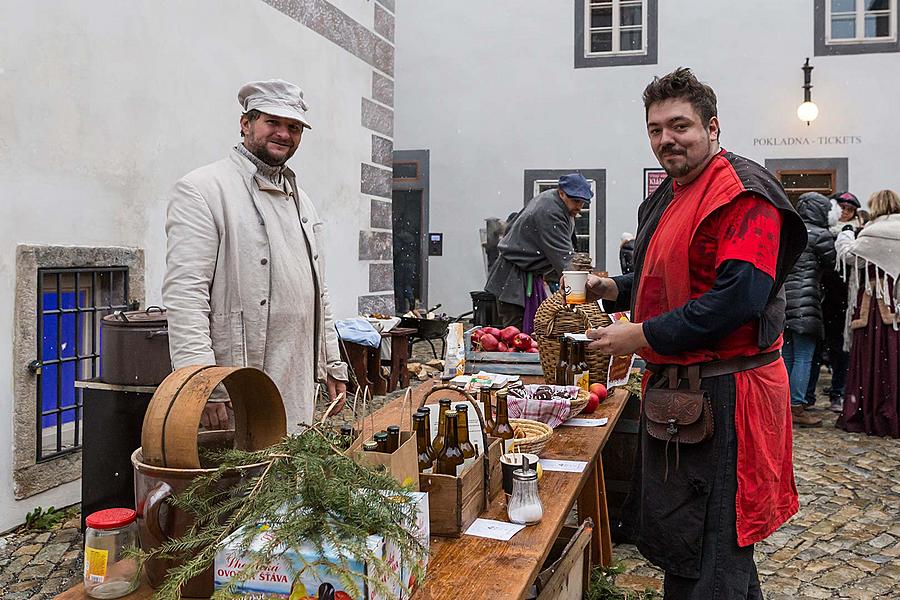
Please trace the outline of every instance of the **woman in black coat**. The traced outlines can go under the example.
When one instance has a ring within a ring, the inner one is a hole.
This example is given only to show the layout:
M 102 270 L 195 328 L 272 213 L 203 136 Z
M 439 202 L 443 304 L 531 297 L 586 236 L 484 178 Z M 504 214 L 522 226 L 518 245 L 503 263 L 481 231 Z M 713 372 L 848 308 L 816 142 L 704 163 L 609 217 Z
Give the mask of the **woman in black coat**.
M 834 239 L 828 228 L 828 215 L 831 202 L 824 196 L 814 192 L 801 195 L 797 203 L 796 208 L 807 227 L 807 245 L 785 282 L 786 302 L 786 319 L 784 337 L 783 358 L 789 374 L 791 402 L 794 423 L 803 426 L 821 426 L 821 420 L 805 412 L 805 398 L 812 360 L 817 342 L 823 337 L 822 299 L 820 282 L 825 271 L 834 269 L 835 261 Z

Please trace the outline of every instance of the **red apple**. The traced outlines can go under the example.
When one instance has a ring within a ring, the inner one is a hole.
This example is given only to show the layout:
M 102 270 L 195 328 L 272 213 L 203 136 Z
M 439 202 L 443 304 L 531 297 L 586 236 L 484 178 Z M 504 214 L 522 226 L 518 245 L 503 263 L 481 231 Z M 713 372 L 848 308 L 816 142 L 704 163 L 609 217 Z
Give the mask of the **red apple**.
M 524 351 L 532 346 L 532 338 L 528 334 L 520 333 L 513 338 L 512 343 L 516 350 Z
M 531 348 L 537 349 L 539 346 L 537 341 L 533 339 L 532 340 Z
M 598 383 L 590 384 L 590 392 L 596 394 L 601 402 L 607 398 L 608 394 L 606 387 L 602 384 Z
M 592 392 L 589 395 L 589 399 L 587 404 L 582 411 L 583 414 L 590 414 L 594 412 L 598 406 L 600 402 L 598 395 Z
M 494 351 L 499 352 L 508 352 L 509 348 L 506 343 L 501 341 L 497 345 L 497 346 Z
M 539 353 L 539 349 L 536 347 L 531 347 L 524 352 L 529 353 Z
M 500 331 L 499 339 L 504 342 L 508 344 L 512 343 L 514 338 L 521 333 L 519 329 L 513 326 L 509 326 Z
M 500 329 L 493 327 L 485 327 L 481 329 L 485 332 L 485 333 L 493 335 L 499 338 L 500 333 Z
M 497 338 L 493 334 L 486 333 L 481 337 L 480 342 L 482 349 L 487 352 L 498 351 L 498 347 L 499 343 Z

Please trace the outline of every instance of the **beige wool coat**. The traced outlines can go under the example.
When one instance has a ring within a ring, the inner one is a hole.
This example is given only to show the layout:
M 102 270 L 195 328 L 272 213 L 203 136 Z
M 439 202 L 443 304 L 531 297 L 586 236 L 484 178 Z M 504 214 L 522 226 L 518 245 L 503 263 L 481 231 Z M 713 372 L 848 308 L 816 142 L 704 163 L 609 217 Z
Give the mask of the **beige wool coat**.
M 315 331 L 310 351 L 315 356 L 313 371 L 289 361 L 289 354 L 267 346 L 270 287 L 270 249 L 260 204 L 271 191 L 261 189 L 254 164 L 235 150 L 226 158 L 191 172 L 176 183 L 169 199 L 166 223 L 167 242 L 166 269 L 162 293 L 168 316 L 170 352 L 175 369 L 191 365 L 251 366 L 262 369 L 265 364 L 287 375 L 279 384 L 286 406 L 289 428 L 300 422 L 311 423 L 314 409 L 313 395 L 316 382 L 325 382 L 327 374 L 341 380 L 347 380 L 346 365 L 341 362 L 324 273 L 322 224 L 310 199 L 297 185 L 293 172 L 286 168 L 284 174 L 296 192 L 294 197 L 314 267 L 315 305 L 298 309 L 314 311 Z

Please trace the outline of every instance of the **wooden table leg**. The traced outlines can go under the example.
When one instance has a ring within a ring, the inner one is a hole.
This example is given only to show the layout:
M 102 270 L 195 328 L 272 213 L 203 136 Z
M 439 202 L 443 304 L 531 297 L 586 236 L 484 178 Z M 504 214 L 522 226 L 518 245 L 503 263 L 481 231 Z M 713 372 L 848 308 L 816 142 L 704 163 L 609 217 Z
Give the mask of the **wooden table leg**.
M 367 371 L 369 380 L 372 384 L 372 391 L 373 395 L 385 395 L 388 391 L 388 382 L 383 376 L 381 370 L 381 362 L 380 358 L 381 350 L 380 346 L 375 348 L 367 347 L 366 349 Z
M 350 342 L 345 342 L 346 358 L 349 365 L 352 370 L 360 390 L 371 386 L 371 382 L 368 379 L 366 362 L 366 348 L 360 345 Z
M 408 335 L 396 335 L 391 337 L 391 377 L 392 391 L 399 384 L 401 388 L 407 388 L 409 385 L 409 373 L 407 368 L 409 355 L 409 344 L 407 339 Z
M 580 521 L 590 517 L 594 524 L 591 535 L 591 560 L 594 565 L 605 564 L 607 559 L 603 556 L 600 536 L 601 526 L 601 518 L 600 497 L 598 492 L 597 463 L 591 467 L 591 471 L 578 499 L 578 515 Z
M 600 511 L 597 529 L 600 533 L 600 542 L 602 561 L 603 566 L 610 566 L 612 562 L 612 551 L 611 530 L 608 511 L 608 501 L 606 493 L 602 455 L 600 455 L 597 462 L 596 469 L 598 496 Z

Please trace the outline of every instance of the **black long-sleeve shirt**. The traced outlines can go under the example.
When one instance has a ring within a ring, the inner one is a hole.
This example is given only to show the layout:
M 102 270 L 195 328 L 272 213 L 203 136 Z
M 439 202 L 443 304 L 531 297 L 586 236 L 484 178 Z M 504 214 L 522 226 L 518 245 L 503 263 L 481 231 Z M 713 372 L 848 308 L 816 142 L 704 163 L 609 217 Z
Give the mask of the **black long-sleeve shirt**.
M 710 290 L 680 307 L 647 320 L 643 324 L 644 334 L 651 348 L 658 354 L 669 355 L 705 348 L 725 337 L 749 321 L 760 317 L 766 306 L 775 281 L 769 275 L 747 262 L 739 260 L 726 260 L 717 269 L 714 284 Z M 612 304 L 618 307 L 629 306 L 634 282 L 634 273 L 612 277 L 619 289 L 619 296 Z

